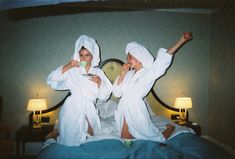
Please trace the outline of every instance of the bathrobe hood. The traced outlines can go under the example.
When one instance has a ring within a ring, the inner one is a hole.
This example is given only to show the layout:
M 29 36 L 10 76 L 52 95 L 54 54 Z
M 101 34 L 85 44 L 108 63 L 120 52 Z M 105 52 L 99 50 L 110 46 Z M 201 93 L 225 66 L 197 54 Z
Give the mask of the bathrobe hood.
M 151 68 L 151 67 L 153 63 L 154 59 L 152 55 L 150 53 L 145 47 L 140 44 L 136 42 L 131 42 L 127 44 L 125 52 L 126 52 L 126 54 L 130 53 L 132 55 L 138 60 L 141 62 L 144 68 Z
M 95 40 L 95 39 L 92 38 L 86 35 L 82 35 L 76 40 L 74 54 L 73 59 L 79 61 L 80 61 L 79 52 L 83 45 L 90 53 L 91 53 L 93 57 L 91 65 L 94 67 L 99 65 L 100 60 L 100 56 L 99 47 Z

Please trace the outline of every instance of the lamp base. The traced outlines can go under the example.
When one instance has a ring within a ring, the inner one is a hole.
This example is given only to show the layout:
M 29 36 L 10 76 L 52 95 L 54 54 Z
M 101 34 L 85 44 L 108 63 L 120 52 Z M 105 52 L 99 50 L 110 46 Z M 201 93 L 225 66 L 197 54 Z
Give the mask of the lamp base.
M 178 122 L 177 123 L 177 124 L 182 125 L 186 125 L 187 122 L 185 121 L 180 121 Z
M 40 125 L 33 125 L 33 127 L 31 128 L 35 129 L 43 127 L 39 124 Z
M 42 127 L 41 122 L 41 117 L 39 113 L 39 115 L 37 114 L 35 115 L 33 115 L 33 123 L 32 128 L 41 128 Z
M 186 125 L 187 123 L 187 119 L 185 118 L 180 117 L 178 121 L 176 123 L 180 125 Z

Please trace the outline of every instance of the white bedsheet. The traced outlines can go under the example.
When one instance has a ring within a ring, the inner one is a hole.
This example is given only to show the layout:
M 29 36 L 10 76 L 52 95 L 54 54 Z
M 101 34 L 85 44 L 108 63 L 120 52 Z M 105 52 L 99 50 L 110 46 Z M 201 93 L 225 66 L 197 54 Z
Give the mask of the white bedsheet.
M 106 139 L 113 139 L 123 141 L 119 136 L 116 123 L 114 117 L 114 113 L 117 108 L 118 102 L 117 100 L 110 100 L 105 103 L 99 102 L 96 105 L 100 112 L 101 125 L 102 131 L 100 135 L 92 136 L 88 137 L 84 142 L 85 143 L 94 141 L 98 141 Z M 166 129 L 166 124 L 170 124 L 176 127 L 175 128 L 175 129 L 171 135 L 168 139 L 168 140 L 179 134 L 184 133 L 191 133 L 195 134 L 195 133 L 192 129 L 187 127 L 181 126 L 166 118 L 162 116 L 156 115 L 153 112 L 151 108 L 147 102 L 148 111 L 149 111 L 151 115 L 151 119 L 157 128 L 162 132 Z M 44 144 L 43 148 L 44 148 L 52 143 L 56 143 L 56 140 L 52 139 L 48 139 Z M 139 139 L 133 139 L 135 140 L 133 141 L 137 140 Z
M 92 136 L 88 138 L 87 139 L 84 143 L 93 141 L 97 141 L 107 139 L 114 139 L 122 141 L 124 141 L 119 137 L 116 124 L 114 118 L 114 116 L 111 117 L 103 119 L 101 119 L 102 134 L 100 135 Z M 192 129 L 187 127 L 181 126 L 164 117 L 155 115 L 152 115 L 151 118 L 153 122 L 156 126 L 162 132 L 166 129 L 165 125 L 168 124 L 175 126 L 175 129 L 171 135 L 168 139 L 168 140 L 179 134 L 184 133 L 191 133 L 195 134 L 195 133 Z M 137 140 L 139 139 L 134 139 L 134 141 Z

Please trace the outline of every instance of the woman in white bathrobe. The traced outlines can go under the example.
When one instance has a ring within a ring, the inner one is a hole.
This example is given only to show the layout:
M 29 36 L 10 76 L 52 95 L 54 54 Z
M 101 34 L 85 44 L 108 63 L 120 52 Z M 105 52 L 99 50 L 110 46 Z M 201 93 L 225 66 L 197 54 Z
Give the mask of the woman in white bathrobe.
M 190 33 L 186 32 L 181 37 L 176 43 L 175 45 L 167 50 L 162 48 L 159 49 L 155 62 L 153 57 L 145 47 L 135 42 L 128 43 L 126 47 L 127 63 L 123 65 L 121 74 L 118 76 L 113 85 L 113 95 L 117 97 L 121 97 L 115 116 L 119 132 L 121 137 L 131 139 L 129 138 L 144 139 L 151 140 L 164 143 L 173 131 L 174 127 L 170 125 L 166 125 L 166 129 L 164 132 L 160 132 L 159 130 L 152 122 L 144 100 L 145 96 L 148 94 L 154 83 L 156 79 L 157 79 L 164 74 L 171 63 L 172 59 L 172 55 L 187 41 L 191 39 L 192 37 Z
M 61 109 L 59 116 L 59 133 L 58 142 L 64 145 L 69 146 L 78 146 L 85 141 L 87 136 L 99 134 L 101 131 L 101 127 L 100 120 L 98 115 L 98 111 L 94 105 L 96 102 L 97 98 L 101 100 L 107 100 L 112 92 L 112 84 L 101 69 L 97 68 L 100 62 L 99 49 L 98 45 L 94 39 L 85 35 L 81 35 L 76 42 L 74 55 L 72 60 L 67 64 L 59 67 L 55 70 L 51 72 L 47 79 L 47 84 L 56 90 L 68 90 L 71 92 L 71 96 L 68 97 L 65 102 Z

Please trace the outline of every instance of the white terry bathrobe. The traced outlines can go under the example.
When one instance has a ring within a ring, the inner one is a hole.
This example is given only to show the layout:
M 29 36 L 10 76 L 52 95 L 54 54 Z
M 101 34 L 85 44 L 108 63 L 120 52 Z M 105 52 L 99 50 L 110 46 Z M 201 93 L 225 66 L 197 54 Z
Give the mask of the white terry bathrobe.
M 142 69 L 135 73 L 135 71 L 133 70 L 128 71 L 125 76 L 123 81 L 117 86 L 118 76 L 114 83 L 113 91 L 113 95 L 117 97 L 121 97 L 119 103 L 118 108 L 115 113 L 115 117 L 117 124 L 118 129 L 121 135 L 122 125 L 123 127 L 124 116 L 128 125 L 130 134 L 137 139 L 144 139 L 151 140 L 159 142 L 165 142 L 166 140 L 163 135 L 159 130 L 152 122 L 144 100 L 145 96 L 147 95 L 154 83 L 156 79 L 157 79 L 165 73 L 170 64 L 172 60 L 172 55 L 168 54 L 166 49 L 160 48 L 157 56 L 155 61 L 153 62 L 154 59 L 147 49 L 141 45 L 136 42 L 132 42 L 127 45 L 126 50 L 126 54 L 130 53 L 132 55 L 138 60 L 142 63 L 143 67 Z
M 98 115 L 98 111 L 94 105 L 98 97 L 101 100 L 107 100 L 110 95 L 112 91 L 112 84 L 101 69 L 97 68 L 100 60 L 99 53 L 99 48 L 95 40 L 83 34 L 76 42 L 75 46 L 74 59 L 80 61 L 79 55 L 79 51 L 83 45 L 93 56 L 92 65 L 88 73 L 91 73 L 97 75 L 101 78 L 101 84 L 99 89 L 97 84 L 91 81 L 83 75 L 87 73 L 84 67 L 75 67 L 70 69 L 62 74 L 62 65 L 52 72 L 51 72 L 47 79 L 47 84 L 56 90 L 68 90 L 71 92 L 71 96 L 68 97 L 63 105 L 59 114 L 59 134 L 58 141 L 62 144 L 68 146 L 78 146 L 86 140 L 87 133 L 88 127 L 88 120 L 92 128 L 95 135 L 101 133 L 101 127 L 100 120 Z

